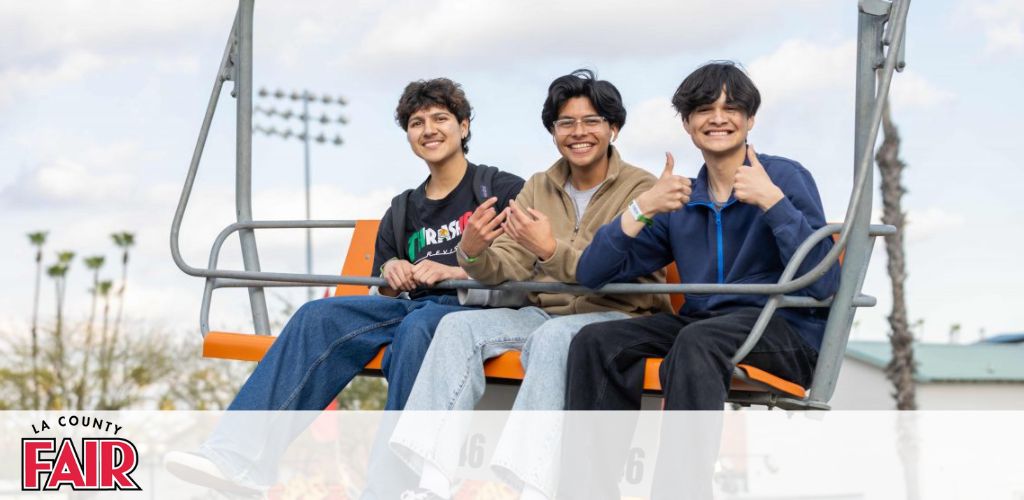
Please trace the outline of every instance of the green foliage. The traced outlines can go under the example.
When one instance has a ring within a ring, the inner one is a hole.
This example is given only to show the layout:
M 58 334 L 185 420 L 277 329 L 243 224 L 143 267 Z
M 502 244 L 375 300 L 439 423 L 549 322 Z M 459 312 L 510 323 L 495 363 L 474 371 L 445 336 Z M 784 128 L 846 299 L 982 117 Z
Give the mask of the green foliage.
M 111 237 L 116 246 L 123 249 L 126 249 L 134 245 L 134 233 L 126 232 L 120 232 L 118 233 L 112 233 Z
M 40 231 L 27 234 L 31 245 L 36 249 L 34 260 L 36 265 L 36 277 L 33 290 L 33 299 L 32 316 L 30 332 L 31 339 L 30 358 L 32 370 L 31 385 L 32 401 L 31 405 L 26 407 L 36 408 L 40 408 L 40 395 L 38 390 L 39 384 L 38 376 L 34 375 L 38 372 L 38 328 L 39 306 L 39 297 L 41 285 L 43 250 L 47 235 L 47 231 Z
M 181 365 L 168 382 L 158 401 L 158 409 L 184 409 L 207 410 L 226 409 L 255 365 L 251 363 L 225 360 L 205 359 L 201 357 L 201 348 L 196 335 L 196 342 L 180 352 L 179 361 Z
M 64 285 L 76 253 L 71 251 L 57 252 L 57 261 L 44 269 L 55 285 L 57 306 L 53 321 L 38 325 L 34 314 L 32 332 L 0 331 L 0 409 L 79 409 L 112 410 L 131 408 L 223 409 L 228 405 L 252 366 L 246 363 L 219 363 L 201 359 L 199 335 L 169 332 L 138 322 L 130 322 L 123 338 L 116 337 L 111 310 L 113 280 L 99 280 L 99 272 L 106 260 L 101 254 L 84 258 L 85 267 L 92 271 L 93 285 L 89 292 L 95 300 L 87 321 L 63 319 Z M 135 242 L 133 233 L 123 232 L 112 235 L 115 243 L 124 253 L 122 262 L 127 263 L 127 251 Z M 29 242 L 37 248 L 37 270 L 43 271 L 41 251 L 47 232 L 29 233 Z M 125 272 L 122 266 L 122 283 L 117 293 L 118 307 L 123 303 Z M 102 314 L 97 315 L 97 307 L 101 305 Z
M 341 393 L 337 399 L 339 409 L 352 410 L 383 410 L 387 399 L 387 383 L 383 377 L 357 376 Z
M 46 231 L 37 231 L 39 232 L 27 233 L 31 245 L 35 247 L 36 249 L 35 261 L 37 265 L 41 263 L 43 255 L 42 249 L 46 241 L 47 233 Z
M 58 264 L 70 265 L 73 260 L 76 252 L 64 250 L 66 251 L 59 251 L 57 254 Z
M 47 267 L 47 275 L 52 278 L 60 278 L 65 276 L 69 268 L 67 264 L 58 263 Z
M 30 244 L 37 247 L 42 247 L 45 243 L 48 232 L 46 231 L 41 231 L 37 232 L 29 233 L 27 235 L 30 241 Z
M 110 236 L 122 253 L 121 281 L 117 288 L 112 280 L 100 280 L 99 272 L 106 262 L 102 254 L 83 258 L 86 269 L 92 271 L 93 285 L 89 291 L 94 301 L 88 320 L 63 320 L 64 284 L 75 255 L 72 251 L 57 252 L 57 262 L 44 269 L 57 285 L 58 301 L 55 322 L 41 324 L 28 335 L 23 332 L 0 331 L 0 410 L 53 409 L 111 410 L 128 409 L 182 409 L 213 410 L 227 408 L 255 365 L 251 363 L 204 359 L 201 354 L 201 338 L 193 332 L 170 332 L 139 321 L 126 321 L 124 332 L 119 337 L 128 251 L 135 244 L 134 233 L 118 232 Z M 337 399 L 340 409 L 363 410 L 382 410 L 386 401 L 387 385 L 383 378 L 361 376 L 352 381 Z M 283 299 L 274 323 L 279 329 L 296 308 Z M 47 232 L 29 233 L 29 241 L 38 248 L 37 269 L 42 270 L 41 253 Z M 112 302 L 118 307 L 116 318 L 111 312 Z
M 135 244 L 134 233 L 128 232 L 120 232 L 118 233 L 112 233 L 111 237 L 115 245 L 122 250 L 122 264 L 126 265 L 128 261 L 129 249 Z
M 62 389 L 57 376 L 57 349 L 50 334 L 43 337 L 40 347 L 40 363 L 37 373 L 33 374 L 29 360 L 31 355 L 27 336 L 0 331 L 0 337 L 6 341 L 0 348 L 0 409 L 21 410 L 33 408 L 33 375 L 38 378 L 42 409 L 62 409 L 79 408 L 89 410 L 148 409 L 192 409 L 209 410 L 226 408 L 253 365 L 246 363 L 212 362 L 201 357 L 199 335 L 188 336 L 132 324 L 131 335 L 111 348 L 110 363 L 93 363 L 83 379 L 91 381 L 88 385 Z M 62 368 L 66 374 L 79 375 L 83 369 L 87 350 L 99 350 L 97 345 L 86 345 L 84 325 L 68 325 L 62 338 L 67 355 Z M 105 390 L 100 380 L 108 380 Z
M 93 271 L 98 270 L 102 267 L 105 261 L 105 257 L 101 255 L 87 257 L 83 260 L 85 264 L 88 269 Z

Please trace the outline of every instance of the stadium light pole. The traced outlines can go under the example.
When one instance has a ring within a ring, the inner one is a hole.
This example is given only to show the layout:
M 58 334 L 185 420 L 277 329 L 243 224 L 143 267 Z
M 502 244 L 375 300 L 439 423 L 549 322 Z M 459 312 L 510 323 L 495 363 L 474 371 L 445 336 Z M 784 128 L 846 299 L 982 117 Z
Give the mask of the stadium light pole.
M 262 87 L 257 94 L 259 98 L 270 99 L 300 101 L 302 105 L 301 115 L 287 109 L 279 109 L 273 106 L 266 107 L 255 106 L 253 110 L 269 117 L 279 116 L 286 121 L 296 119 L 302 122 L 302 133 L 296 133 L 287 127 L 279 132 L 275 126 L 265 127 L 255 124 L 252 130 L 270 136 L 279 136 L 286 140 L 295 137 L 303 142 L 304 150 L 304 170 L 305 212 L 306 220 L 311 220 L 311 184 L 310 145 L 311 141 L 340 147 L 343 143 L 341 136 L 337 134 L 330 141 L 322 131 L 314 138 L 310 130 L 310 122 L 315 120 L 325 128 L 335 124 L 339 126 L 347 124 L 349 120 L 343 115 L 329 116 L 326 112 L 315 118 L 310 112 L 310 104 L 317 102 L 327 105 L 347 106 L 347 100 L 342 96 L 318 95 L 306 90 L 287 93 L 280 89 L 271 92 Z M 306 228 L 306 274 L 313 274 L 312 239 L 311 228 Z M 307 289 L 307 299 L 312 300 L 314 296 L 313 287 Z

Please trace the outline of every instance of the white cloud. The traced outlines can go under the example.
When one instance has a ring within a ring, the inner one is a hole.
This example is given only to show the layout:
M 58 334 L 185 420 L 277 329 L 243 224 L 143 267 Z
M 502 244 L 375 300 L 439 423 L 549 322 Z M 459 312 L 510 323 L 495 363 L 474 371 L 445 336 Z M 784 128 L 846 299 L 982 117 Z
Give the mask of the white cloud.
M 645 100 L 630 107 L 625 128 L 620 136 L 622 143 L 637 147 L 644 147 L 663 148 L 678 141 L 680 135 L 683 131 L 678 114 L 672 106 L 669 96 Z
M 140 147 L 133 143 L 113 143 L 100 146 L 85 146 L 75 150 L 73 159 L 62 155 L 54 156 L 31 168 L 23 170 L 7 185 L 0 188 L 0 203 L 8 207 L 38 209 L 64 209 L 85 206 L 108 205 L 137 202 L 141 193 L 135 187 L 141 184 L 140 176 L 143 155 Z M 39 139 L 30 139 L 34 146 L 40 147 Z M 68 144 L 74 144 L 82 141 L 75 141 Z M 51 135 L 51 141 L 57 137 Z
M 949 233 L 965 226 L 966 218 L 963 214 L 951 211 L 946 208 L 934 206 L 912 209 L 905 209 L 907 240 L 911 242 L 918 242 L 926 240 L 940 233 Z M 882 210 L 879 206 L 872 209 L 871 224 L 881 224 Z M 875 201 L 881 204 L 881 194 L 875 194 Z
M 7 47 L 18 47 L 19 51 L 4 51 L 0 56 L 0 66 L 48 58 L 77 49 L 124 53 L 167 46 L 174 47 L 189 41 L 188 35 L 195 35 L 196 31 L 216 27 L 223 32 L 223 19 L 230 19 L 235 7 L 232 2 L 204 2 L 197 0 L 138 2 L 127 0 L 110 0 L 102 2 L 82 2 L 75 0 L 49 0 L 44 8 L 33 2 L 0 2 L 0 45 Z
M 1017 53 L 1024 53 L 1024 4 L 1018 0 L 994 0 L 983 3 L 972 2 L 967 5 L 975 19 L 982 23 L 986 41 L 985 51 L 989 54 L 996 54 L 1004 52 Z
M 672 152 L 676 167 L 675 172 L 680 175 L 695 176 L 699 165 L 703 162 L 698 151 L 690 145 L 690 140 L 683 129 L 680 118 L 671 104 L 670 96 L 649 99 L 629 107 L 626 125 L 617 142 L 618 147 L 626 160 L 644 168 L 657 175 L 661 173 L 665 159 L 665 152 Z
M 58 61 L 51 65 L 33 65 L 11 66 L 0 70 L 0 105 L 7 103 L 26 90 L 40 91 L 59 84 L 75 81 L 88 74 L 100 71 L 110 66 L 112 62 L 108 59 L 91 52 L 79 50 L 75 50 L 62 55 Z
M 805 92 L 832 89 L 851 85 L 856 54 L 856 44 L 851 39 L 834 44 L 823 44 L 807 40 L 794 39 L 783 42 L 775 51 L 752 62 L 748 68 L 752 78 L 756 81 L 765 102 L 775 102 L 798 98 Z
M 470 58 L 476 68 L 489 62 L 499 67 L 514 63 L 535 64 L 538 60 L 587 54 L 610 58 L 648 58 L 720 46 L 726 41 L 730 43 L 757 32 L 734 28 L 750 24 L 763 25 L 784 14 L 777 8 L 764 2 L 741 0 L 726 4 L 669 0 L 638 2 L 628 5 L 616 2 L 569 1 L 553 3 L 543 0 L 499 0 L 487 2 L 460 0 L 405 0 L 390 4 L 367 31 L 350 61 L 370 65 L 431 65 L 444 60 L 446 68 Z M 642 32 L 642 37 L 628 35 Z
M 181 56 L 171 57 L 157 61 L 156 67 L 160 72 L 170 74 L 196 74 L 200 69 L 199 59 L 194 55 L 179 55 Z
M 838 91 L 852 96 L 856 63 L 856 43 L 852 39 L 832 44 L 825 44 L 807 40 L 796 39 L 784 41 L 773 53 L 755 60 L 749 67 L 752 78 L 756 81 L 766 104 L 773 107 L 800 99 L 811 93 Z M 895 106 L 903 108 L 930 109 L 952 100 L 956 94 L 940 87 L 912 69 L 908 69 L 894 75 L 890 92 L 891 99 Z
M 81 163 L 65 160 L 58 160 L 51 163 L 45 164 L 24 172 L 16 178 L 14 183 L 5 187 L 0 193 L 0 198 L 9 206 L 48 207 L 100 203 L 125 190 L 131 185 L 124 175 L 104 173 L 99 174 Z
M 906 210 L 904 233 L 906 243 L 921 243 L 937 237 L 952 234 L 966 225 L 966 217 L 962 214 L 950 211 L 942 207 L 931 206 L 917 209 Z M 881 224 L 882 210 L 876 206 L 872 211 L 871 220 L 873 224 Z M 882 248 L 882 238 L 876 241 L 876 248 Z M 876 201 L 881 203 L 881 194 L 876 194 Z
M 100 2 L 81 2 L 73 0 L 49 0 L 44 8 L 33 2 L 0 2 L 0 47 L 13 49 L 0 51 L 0 105 L 7 104 L 27 92 L 37 92 L 99 74 L 115 65 L 137 62 L 180 69 L 189 63 L 178 54 L 187 47 L 204 47 L 206 35 L 217 31 L 224 40 L 230 25 L 231 2 L 206 3 L 193 0 L 174 2 L 135 2 L 127 0 L 116 0 Z
M 1016 51 L 1024 49 L 1024 30 L 1021 26 L 1021 21 L 1007 21 L 989 26 L 986 33 L 988 40 L 988 44 L 986 50 L 991 53 L 998 52 L 1005 49 Z
M 965 217 L 961 214 L 949 211 L 941 207 L 929 207 L 908 211 L 906 218 L 907 225 L 906 230 L 908 243 L 918 243 L 926 241 L 940 234 L 951 234 L 965 225 Z
M 897 73 L 893 78 L 890 90 L 890 96 L 895 108 L 902 108 L 933 109 L 938 106 L 952 101 L 957 96 L 952 92 L 939 87 L 911 69 L 907 69 L 901 73 Z
M 852 39 L 828 43 L 802 39 L 790 39 L 779 44 L 775 49 L 752 61 L 747 68 L 762 94 L 763 107 L 751 140 L 770 149 L 781 146 L 794 155 L 793 147 L 816 148 L 829 151 L 846 145 L 828 141 L 844 132 L 837 130 L 852 122 L 856 44 Z M 666 95 L 631 106 L 627 128 L 621 139 L 623 150 L 630 150 L 652 165 L 659 166 L 664 151 L 677 151 L 677 161 L 691 149 Z M 931 109 L 956 97 L 913 70 L 895 74 L 891 100 L 901 109 Z M 816 142 L 794 141 L 794 137 L 817 136 Z M 700 165 L 700 159 L 695 155 L 680 164 L 690 161 Z

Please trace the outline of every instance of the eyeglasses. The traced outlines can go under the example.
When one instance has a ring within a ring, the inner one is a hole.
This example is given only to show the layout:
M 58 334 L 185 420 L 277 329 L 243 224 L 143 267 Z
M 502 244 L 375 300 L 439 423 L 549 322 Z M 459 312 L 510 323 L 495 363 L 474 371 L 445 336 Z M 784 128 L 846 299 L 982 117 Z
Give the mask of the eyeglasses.
M 576 128 L 577 124 L 582 124 L 584 131 L 593 131 L 599 128 L 604 123 L 608 121 L 605 117 L 596 116 L 586 116 L 578 119 L 570 118 L 564 118 L 553 121 L 555 130 L 560 134 L 568 134 L 573 132 Z

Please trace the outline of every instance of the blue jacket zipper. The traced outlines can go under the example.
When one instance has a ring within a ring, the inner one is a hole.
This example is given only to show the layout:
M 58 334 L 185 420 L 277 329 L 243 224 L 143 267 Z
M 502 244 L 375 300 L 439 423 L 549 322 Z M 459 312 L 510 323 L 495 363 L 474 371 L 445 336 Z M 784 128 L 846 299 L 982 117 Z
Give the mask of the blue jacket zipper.
M 723 246 L 723 232 L 721 214 L 720 210 L 713 208 L 715 213 L 716 231 L 717 250 L 718 278 L 718 283 L 724 283 L 724 254 L 722 246 Z
M 713 204 L 704 202 L 692 202 L 687 205 L 698 205 L 705 206 L 714 212 L 715 216 L 716 230 L 717 275 L 717 283 L 725 283 L 724 276 L 724 262 L 723 239 L 723 232 L 721 210 L 729 206 L 737 200 L 733 199 L 724 204 L 720 209 L 716 208 Z

